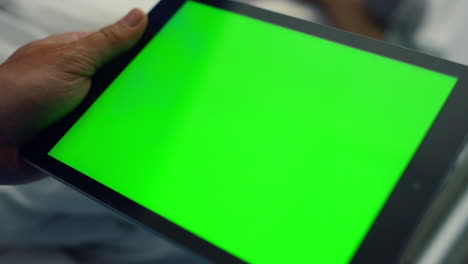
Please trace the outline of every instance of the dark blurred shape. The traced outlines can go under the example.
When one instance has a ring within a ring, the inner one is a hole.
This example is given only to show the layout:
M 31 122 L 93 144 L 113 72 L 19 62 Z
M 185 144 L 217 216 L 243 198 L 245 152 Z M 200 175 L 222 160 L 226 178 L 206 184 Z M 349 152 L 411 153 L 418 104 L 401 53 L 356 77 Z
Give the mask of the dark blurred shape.
M 369 11 L 375 18 L 377 22 L 381 25 L 385 27 L 388 25 L 389 21 L 390 20 L 393 13 L 401 1 L 402 0 L 366 0 Z

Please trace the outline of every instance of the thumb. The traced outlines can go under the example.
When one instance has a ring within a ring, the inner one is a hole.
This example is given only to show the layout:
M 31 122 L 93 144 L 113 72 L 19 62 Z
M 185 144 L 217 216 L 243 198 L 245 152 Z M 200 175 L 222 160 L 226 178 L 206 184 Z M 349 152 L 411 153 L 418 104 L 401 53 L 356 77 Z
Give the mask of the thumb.
M 74 43 L 76 47 L 84 60 L 85 58 L 89 68 L 86 73 L 90 75 L 94 74 L 96 70 L 113 58 L 135 45 L 142 35 L 147 25 L 148 21 L 146 14 L 140 9 L 133 9 L 123 18 L 117 22 L 85 37 L 80 39 Z

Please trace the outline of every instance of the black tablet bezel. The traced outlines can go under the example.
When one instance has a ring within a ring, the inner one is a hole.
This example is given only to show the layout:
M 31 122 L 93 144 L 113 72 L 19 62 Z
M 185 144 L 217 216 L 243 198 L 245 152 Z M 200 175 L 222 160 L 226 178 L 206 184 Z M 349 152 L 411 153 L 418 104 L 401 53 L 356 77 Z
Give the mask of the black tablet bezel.
M 461 148 L 468 130 L 468 92 L 467 67 L 396 46 L 381 42 L 329 27 L 305 21 L 232 1 L 206 0 L 191 0 L 203 3 L 325 39 L 452 76 L 457 77 L 459 80 L 429 132 L 420 146 L 375 222 L 352 259 L 352 263 L 395 263 L 414 229 L 420 220 L 431 201 L 444 182 L 445 178 Z M 100 70 L 93 79 L 93 85 L 87 97 L 73 112 L 41 133 L 23 147 L 20 153 L 27 161 L 67 184 L 83 192 L 94 199 L 114 209 L 133 220 L 179 243 L 205 257 L 219 263 L 245 263 L 244 261 L 213 245 L 114 191 L 47 155 L 49 151 L 80 117 L 125 67 L 187 0 L 163 0 L 149 13 L 149 26 L 141 40 L 133 49 Z

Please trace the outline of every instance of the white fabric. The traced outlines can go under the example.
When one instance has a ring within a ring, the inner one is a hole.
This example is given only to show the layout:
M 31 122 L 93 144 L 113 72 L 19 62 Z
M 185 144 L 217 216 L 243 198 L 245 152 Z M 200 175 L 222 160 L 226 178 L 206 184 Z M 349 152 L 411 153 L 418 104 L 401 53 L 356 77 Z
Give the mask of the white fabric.
M 159 0 L 78 0 L 80 1 L 66 0 L 61 1 L 57 0 L 0 0 L 0 63 L 6 59 L 16 48 L 30 41 L 50 35 L 71 31 L 93 31 L 101 27 L 116 21 L 133 7 L 140 7 L 147 11 L 156 4 Z
M 3 9 L 2 10 L 0 5 L 0 30 L 1 34 L 0 43 L 0 63 L 2 62 L 12 53 L 20 46 L 35 39 L 41 38 L 49 34 L 46 31 L 41 29 L 34 26 L 29 23 L 22 20 Z
M 415 45 L 423 50 L 433 51 L 433 53 L 449 60 L 468 65 L 468 21 L 466 18 L 466 12 L 468 9 L 468 0 L 452 0 L 448 1 L 438 0 L 428 0 L 428 8 L 423 20 L 414 36 Z
M 468 65 L 468 53 L 466 50 L 468 46 L 468 24 L 464 14 L 468 8 L 468 0 L 452 0 L 448 1 L 440 0 L 407 0 L 403 2 L 394 18 L 393 25 L 387 35 L 387 40 L 394 43 L 412 48 L 417 50 L 423 52 L 459 63 Z

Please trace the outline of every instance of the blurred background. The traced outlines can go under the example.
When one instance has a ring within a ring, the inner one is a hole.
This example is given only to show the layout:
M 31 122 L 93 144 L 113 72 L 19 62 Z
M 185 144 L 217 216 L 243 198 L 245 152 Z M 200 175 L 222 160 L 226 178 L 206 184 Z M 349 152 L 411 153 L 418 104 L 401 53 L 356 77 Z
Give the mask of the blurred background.
M 0 263 L 59 263 L 209 263 L 204 260 L 153 234 L 148 233 L 112 213 L 58 182 L 49 178 L 35 183 L 21 186 L 0 186 Z M 238 0 L 243 2 L 292 16 L 378 39 L 463 64 L 468 64 L 468 23 L 465 19 L 465 14 L 468 9 L 468 0 Z M 158 0 L 79 0 L 0 0 L 0 64 L 20 46 L 33 40 L 68 31 L 92 31 L 116 21 L 132 7 L 140 7 L 149 11 Z M 445 186 L 434 202 L 402 256 L 401 263 L 468 263 L 468 156 L 465 150 L 460 157 Z

